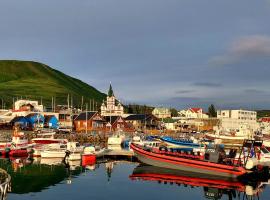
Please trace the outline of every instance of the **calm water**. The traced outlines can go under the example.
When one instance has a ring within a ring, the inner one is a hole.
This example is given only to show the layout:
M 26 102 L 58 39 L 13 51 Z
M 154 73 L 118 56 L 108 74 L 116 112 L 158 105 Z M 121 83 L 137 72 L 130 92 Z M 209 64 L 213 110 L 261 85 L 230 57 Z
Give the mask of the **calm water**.
M 103 163 L 98 165 L 88 167 L 89 169 L 77 166 L 80 163 L 69 163 L 74 166 L 69 167 L 62 164 L 57 164 L 58 161 L 52 160 L 43 160 L 32 163 L 28 163 L 19 160 L 15 161 L 0 160 L 0 167 L 8 171 L 12 178 L 12 192 L 8 194 L 8 200 L 29 200 L 34 199 L 45 200 L 56 200 L 63 199 L 67 200 L 82 199 L 93 199 L 97 200 L 114 199 L 142 200 L 173 199 L 190 199 L 194 200 L 201 199 L 257 199 L 256 194 L 252 198 L 245 196 L 245 192 L 239 192 L 245 190 L 245 186 L 237 182 L 223 187 L 227 184 L 222 181 L 222 186 L 218 180 L 208 180 L 209 177 L 197 177 L 193 175 L 177 173 L 173 175 L 170 171 L 162 170 L 154 167 L 142 166 L 135 163 L 124 161 L 119 161 Z M 270 192 L 268 184 L 256 189 L 260 199 L 270 199 Z M 217 189 L 222 187 L 226 189 Z M 236 190 L 230 187 L 238 188 Z M 58 165 L 51 165 L 53 163 Z

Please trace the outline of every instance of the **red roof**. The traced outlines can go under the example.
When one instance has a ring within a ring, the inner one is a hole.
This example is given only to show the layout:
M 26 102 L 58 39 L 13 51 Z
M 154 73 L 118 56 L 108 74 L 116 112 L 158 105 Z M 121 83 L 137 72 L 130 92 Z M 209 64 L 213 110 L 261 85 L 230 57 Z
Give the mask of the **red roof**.
M 265 117 L 261 118 L 261 121 L 264 122 L 270 122 L 270 117 Z
M 199 113 L 197 112 L 202 111 L 202 108 L 190 108 L 191 111 L 195 113 Z

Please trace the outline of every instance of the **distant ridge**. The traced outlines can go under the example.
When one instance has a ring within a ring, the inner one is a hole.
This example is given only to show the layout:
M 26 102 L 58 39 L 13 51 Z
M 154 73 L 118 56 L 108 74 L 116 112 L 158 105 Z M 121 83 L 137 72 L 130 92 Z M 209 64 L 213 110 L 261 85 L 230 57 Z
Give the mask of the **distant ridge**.
M 2 98 L 7 106 L 11 106 L 13 98 L 22 98 L 20 97 L 36 100 L 42 100 L 45 105 L 50 106 L 50 104 L 52 97 L 56 97 L 56 104 L 67 104 L 67 96 L 68 94 L 73 97 L 73 101 L 74 105 L 80 105 L 81 103 L 82 95 L 84 98 L 84 102 L 89 104 L 90 99 L 93 99 L 100 104 L 105 97 L 105 94 L 99 91 L 93 87 L 85 83 L 80 80 L 67 75 L 44 64 L 32 61 L 4 60 L 0 60 L 0 107 L 2 104 Z

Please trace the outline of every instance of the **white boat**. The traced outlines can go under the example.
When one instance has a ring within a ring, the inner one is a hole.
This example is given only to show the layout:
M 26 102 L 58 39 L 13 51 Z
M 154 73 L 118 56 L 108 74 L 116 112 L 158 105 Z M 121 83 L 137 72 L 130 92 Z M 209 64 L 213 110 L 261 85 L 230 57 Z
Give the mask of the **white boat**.
M 41 152 L 41 157 L 44 158 L 63 158 L 64 160 L 65 156 L 68 160 L 79 160 L 81 159 L 81 155 L 83 151 L 83 147 L 78 144 L 80 143 L 76 142 L 68 142 L 67 145 L 59 144 L 60 145 L 59 148 L 53 149 L 45 150 Z M 54 145 L 56 145 L 55 143 Z
M 248 139 L 253 139 L 254 135 L 250 129 L 249 130 L 247 126 L 242 125 L 239 129 L 235 130 L 231 130 L 229 131 L 220 129 L 216 129 L 215 133 L 206 133 L 205 136 L 208 139 L 212 140 L 217 144 L 221 144 L 238 146 L 242 146 L 243 142 Z
M 0 149 L 11 148 L 15 149 L 20 148 L 27 148 L 29 147 L 29 143 L 27 138 L 25 138 L 25 136 L 23 132 L 19 132 L 17 128 L 15 128 L 13 134 L 12 132 L 12 137 L 11 141 L 9 140 L 4 141 L 0 142 Z
M 111 136 L 108 138 L 108 145 L 120 145 L 124 142 L 125 136 L 126 135 L 120 134 L 115 134 Z

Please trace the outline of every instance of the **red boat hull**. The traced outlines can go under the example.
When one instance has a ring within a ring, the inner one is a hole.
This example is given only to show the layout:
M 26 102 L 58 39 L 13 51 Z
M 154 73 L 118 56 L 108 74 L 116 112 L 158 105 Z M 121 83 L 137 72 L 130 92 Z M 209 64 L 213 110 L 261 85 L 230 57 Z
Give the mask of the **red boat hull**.
M 188 171 L 207 174 L 220 176 L 227 177 L 236 177 L 242 175 L 246 173 L 246 170 L 242 167 L 231 166 L 223 164 L 213 163 L 206 161 L 197 159 L 187 158 L 170 155 L 166 155 L 163 153 L 153 152 L 147 151 L 142 148 L 138 145 L 134 144 L 130 144 L 132 145 L 130 146 L 133 150 L 138 159 L 143 163 L 154 166 L 172 169 Z
M 82 155 L 82 166 L 84 167 L 90 165 L 94 165 L 96 162 L 96 155 L 92 154 L 87 154 L 89 155 Z
M 12 157 L 27 157 L 28 155 L 28 153 L 26 149 L 24 150 L 25 149 L 21 149 L 19 150 L 12 150 L 9 152 L 9 156 Z

